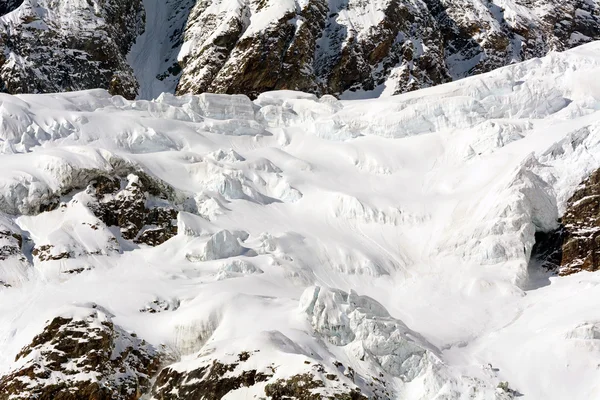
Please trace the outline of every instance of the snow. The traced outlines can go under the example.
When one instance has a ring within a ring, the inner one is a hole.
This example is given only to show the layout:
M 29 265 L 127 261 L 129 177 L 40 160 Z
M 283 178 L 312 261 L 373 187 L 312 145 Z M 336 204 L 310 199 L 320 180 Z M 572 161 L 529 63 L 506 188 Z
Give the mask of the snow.
M 177 63 L 177 49 L 182 48 L 180 35 L 184 28 L 193 2 L 189 0 L 184 1 L 168 0 L 143 0 L 146 13 L 146 23 L 144 31 L 138 38 L 130 50 L 127 59 L 128 63 L 133 69 L 140 86 L 137 98 L 146 99 L 154 99 L 164 92 L 171 93 L 175 91 L 180 73 L 172 74 L 167 71 Z
M 496 386 L 505 381 L 525 399 L 597 398 L 600 394 L 598 327 L 600 319 L 600 276 L 591 272 L 557 278 L 532 269 L 529 260 L 536 232 L 554 228 L 569 196 L 600 162 L 600 43 L 592 44 L 441 86 L 389 98 L 343 101 L 288 91 L 261 94 L 254 102 L 240 95 L 159 96 L 153 101 L 127 101 L 100 90 L 48 95 L 0 95 L 1 152 L 0 221 L 7 229 L 25 235 L 25 260 L 9 258 L 0 262 L 0 280 L 10 279 L 12 287 L 0 289 L 0 373 L 14 368 L 14 356 L 42 329 L 46 321 L 84 304 L 96 303 L 113 316 L 112 321 L 158 348 L 164 344 L 178 360 L 173 369 L 189 370 L 243 351 L 261 350 L 249 360 L 259 370 L 278 364 L 277 379 L 306 371 L 304 360 L 322 363 L 326 371 L 336 371 L 336 359 L 357 372 L 356 384 L 368 395 L 374 393 L 366 378 L 382 374 L 396 398 L 416 399 L 449 398 L 507 399 L 509 394 Z M 88 212 L 85 189 L 94 173 L 118 171 L 123 177 L 138 169 L 171 188 L 168 200 L 178 208 L 178 234 L 156 248 L 126 241 Z M 32 256 L 30 247 L 46 244 L 71 253 L 73 258 L 45 261 Z M 260 385 L 230 393 L 230 399 L 259 394 Z M 54 198 L 63 206 L 41 213 Z M 80 273 L 64 273 L 77 267 L 85 267 Z M 149 307 L 158 312 L 139 312 Z

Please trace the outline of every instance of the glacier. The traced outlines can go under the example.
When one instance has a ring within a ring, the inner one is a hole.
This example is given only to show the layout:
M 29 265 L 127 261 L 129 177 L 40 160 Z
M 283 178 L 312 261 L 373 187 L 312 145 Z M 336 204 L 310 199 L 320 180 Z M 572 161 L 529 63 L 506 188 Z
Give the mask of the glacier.
M 317 396 L 335 399 L 591 399 L 600 397 L 600 309 L 600 275 L 588 271 L 559 278 L 530 262 L 537 233 L 555 230 L 569 198 L 600 165 L 600 41 L 583 46 L 435 87 L 380 99 L 346 100 L 291 91 L 266 92 L 252 100 L 242 95 L 211 94 L 175 96 L 165 93 L 152 100 L 127 100 L 100 89 L 58 94 L 0 95 L 0 389 L 19 398 L 33 398 L 50 385 L 86 381 L 113 390 L 119 378 L 145 399 L 186 399 L 206 393 L 229 399 Z M 47 332 L 60 332 L 69 341 L 84 332 L 95 341 L 111 337 L 108 357 L 128 371 L 122 376 L 104 364 L 90 369 L 74 358 L 58 366 L 51 360 L 60 343 L 40 343 Z M 36 363 L 51 372 L 27 379 L 19 375 Z

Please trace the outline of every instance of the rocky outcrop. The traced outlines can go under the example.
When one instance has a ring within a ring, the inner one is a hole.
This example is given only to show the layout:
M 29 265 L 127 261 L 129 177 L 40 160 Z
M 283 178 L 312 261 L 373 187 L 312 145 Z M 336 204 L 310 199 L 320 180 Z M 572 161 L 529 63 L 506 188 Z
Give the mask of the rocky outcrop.
M 600 9 L 598 3 L 577 0 L 567 1 L 555 1 L 525 0 L 516 2 L 511 8 L 504 4 L 500 5 L 492 1 L 438 0 L 425 0 L 438 22 L 444 38 L 447 57 L 447 66 L 454 79 L 488 71 L 513 63 L 536 57 L 541 57 L 551 51 L 561 51 L 600 38 Z
M 318 93 L 340 94 L 348 90 L 371 90 L 385 82 L 391 74 L 399 77 L 393 90 L 399 92 L 448 81 L 449 77 L 443 62 L 443 49 L 440 35 L 435 28 L 435 22 L 423 3 L 402 3 L 395 1 L 380 1 L 375 5 L 362 1 L 353 1 L 338 5 L 322 0 L 310 0 L 302 6 L 292 1 L 253 1 L 227 6 L 225 1 L 218 1 L 222 7 L 198 2 L 190 15 L 185 35 L 184 53 L 181 62 L 183 73 L 177 89 L 178 94 L 203 92 L 244 93 L 254 98 L 262 92 L 275 89 L 290 89 Z M 374 20 L 372 24 L 364 24 L 363 20 Z M 373 7 L 378 9 L 373 16 Z
M 31 265 L 23 251 L 27 240 L 20 228 L 6 216 L 0 213 L 0 289 L 13 287 L 18 285 L 25 280 L 30 269 Z
M 0 56 L 0 76 L 5 90 L 12 93 L 51 92 L 101 87 L 129 98 L 135 97 L 140 83 L 144 87 L 143 96 L 155 96 L 162 90 L 175 90 L 177 94 L 212 92 L 219 93 L 242 93 L 254 97 L 268 90 L 291 89 L 314 93 L 352 96 L 352 92 L 372 91 L 371 96 L 396 94 L 443 83 L 556 51 L 564 50 L 600 38 L 600 7 L 597 1 L 573 0 L 521 0 L 507 4 L 484 0 L 365 1 L 289 0 L 188 0 L 180 3 L 168 2 L 162 12 L 151 10 L 153 17 L 147 28 L 154 30 L 137 44 L 131 61 L 141 82 L 137 82 L 125 58 L 144 26 L 144 12 L 141 0 L 93 2 L 90 7 L 68 0 L 57 2 L 25 0 L 18 10 L 0 20 L 0 47 L 5 47 L 4 56 Z M 143 61 L 146 53 L 159 58 L 156 74 Z M 0 4 L 7 10 L 16 8 L 16 1 Z M 68 10 L 68 18 L 60 14 Z
M 506 10 L 493 2 L 478 0 L 429 0 L 414 2 L 383 0 L 372 2 L 358 0 L 336 3 L 319 0 L 311 0 L 301 4 L 293 1 L 253 0 L 231 3 L 222 0 L 211 3 L 197 2 L 190 15 L 185 32 L 183 49 L 179 61 L 183 72 L 177 90 L 177 94 L 205 92 L 244 93 L 252 97 L 262 92 L 277 89 L 295 89 L 314 93 L 340 95 L 346 92 L 376 90 L 390 95 L 435 85 L 534 57 L 541 56 L 552 50 L 562 50 L 600 38 L 600 10 L 598 3 L 575 0 L 567 2 L 523 1 Z
M 71 91 L 93 88 L 102 88 L 131 99 L 137 95 L 138 84 L 126 59 L 127 53 L 144 26 L 144 8 L 141 0 L 79 2 L 70 0 L 51 1 L 47 0 L 25 0 L 15 11 L 0 18 L 0 89 L 15 94 Z
M 42 332 L 33 338 L 32 342 L 18 353 L 15 362 L 18 366 L 6 375 L 0 378 L 0 400 L 14 399 L 115 400 L 136 400 L 150 388 L 150 380 L 159 368 L 160 360 L 159 353 L 151 346 L 132 333 L 128 333 L 113 323 L 109 314 L 94 305 L 81 315 L 55 318 L 47 324 Z
M 244 351 L 237 354 L 237 360 L 227 362 L 213 360 L 196 369 L 188 370 L 178 368 L 178 364 L 163 369 L 156 378 L 152 391 L 152 398 L 158 400 L 193 400 L 201 398 L 208 400 L 218 400 L 225 397 L 229 393 L 242 388 L 249 388 L 261 398 L 267 397 L 273 400 L 293 399 L 300 400 L 316 400 L 320 399 L 335 400 L 367 400 L 366 396 L 361 393 L 359 388 L 352 384 L 341 382 L 334 370 L 326 370 L 323 365 L 306 361 L 298 365 L 286 365 L 286 367 L 300 368 L 306 371 L 284 378 L 274 378 L 280 365 L 270 364 L 265 370 L 257 369 L 252 359 L 259 350 L 252 352 Z M 343 369 L 343 365 L 338 362 L 339 368 Z
M 596 271 L 600 269 L 600 170 L 598 170 L 582 183 L 572 197 L 568 200 L 566 210 L 561 220 L 561 225 L 558 229 L 538 236 L 536 246 L 536 258 L 548 269 L 556 270 L 560 275 L 567 275 L 582 271 Z
M 119 226 L 122 238 L 139 243 L 143 243 L 154 246 L 159 245 L 177 234 L 177 217 L 178 211 L 170 206 L 165 202 L 165 206 L 149 205 L 149 198 L 153 195 L 166 200 L 165 192 L 153 185 L 152 181 L 144 174 L 129 174 L 126 178 L 100 176 L 86 190 L 97 200 L 89 205 L 95 215 L 108 226 Z
M 161 371 L 156 381 L 152 391 L 153 396 L 157 399 L 162 400 L 190 400 L 198 398 L 203 398 L 207 400 L 217 400 L 222 398 L 231 391 L 244 387 L 248 387 L 269 379 L 269 375 L 252 370 L 248 370 L 242 371 L 239 375 L 227 374 L 234 371 L 237 367 L 239 363 L 224 364 L 215 360 L 212 364 L 189 372 L 180 372 L 171 368 L 167 368 Z

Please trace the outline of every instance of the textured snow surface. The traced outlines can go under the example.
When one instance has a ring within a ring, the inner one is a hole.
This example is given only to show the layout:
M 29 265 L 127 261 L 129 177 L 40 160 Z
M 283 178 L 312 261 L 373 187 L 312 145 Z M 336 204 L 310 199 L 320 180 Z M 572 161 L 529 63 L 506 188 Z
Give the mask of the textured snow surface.
M 51 95 L 0 95 L 0 239 L 1 249 L 0 288 L 0 374 L 15 369 L 15 356 L 55 315 L 74 316 L 82 305 L 94 303 L 111 313 L 114 323 L 158 348 L 170 348 L 178 371 L 191 370 L 239 352 L 261 350 L 250 359 L 257 371 L 276 364 L 276 379 L 305 372 L 305 359 L 321 363 L 327 371 L 337 371 L 336 361 L 355 370 L 354 382 L 366 396 L 375 396 L 371 376 L 387 382 L 385 399 L 508 399 L 518 392 L 526 399 L 591 399 L 600 397 L 600 308 L 600 274 L 582 273 L 562 278 L 550 277 L 528 265 L 535 232 L 553 229 L 566 201 L 581 181 L 600 165 L 600 42 L 592 44 L 441 86 L 384 99 L 343 101 L 295 92 L 266 92 L 253 102 L 244 96 L 208 95 L 175 97 L 165 94 L 152 101 L 129 101 L 100 90 Z M 135 185 L 138 169 L 164 186 L 167 197 L 146 202 L 167 202 L 177 209 L 178 234 L 156 248 L 133 242 L 89 213 L 87 184 L 100 173 L 117 173 Z M 229 392 L 228 399 L 261 394 L 261 385 Z M 335 391 L 350 379 L 340 373 L 339 381 L 326 382 Z M 33 256 L 32 249 L 46 245 L 47 257 Z M 514 392 L 496 388 L 504 380 Z M 16 239 L 12 233 L 22 236 L 21 254 Z

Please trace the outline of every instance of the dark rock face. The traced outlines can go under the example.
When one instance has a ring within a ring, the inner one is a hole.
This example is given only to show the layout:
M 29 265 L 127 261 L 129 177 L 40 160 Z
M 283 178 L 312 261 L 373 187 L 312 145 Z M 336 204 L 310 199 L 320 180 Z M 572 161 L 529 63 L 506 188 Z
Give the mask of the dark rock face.
M 589 177 L 569 200 L 566 212 L 561 221 L 564 227 L 564 242 L 562 246 L 562 256 L 560 274 L 566 275 L 583 270 L 594 271 L 600 269 L 600 170 L 597 170 L 590 178 Z
M 90 309 L 88 315 L 82 318 L 70 318 L 56 317 L 16 357 L 17 368 L 6 375 L 0 378 L 0 399 L 89 400 L 136 400 L 150 388 L 150 379 L 159 368 L 160 359 L 156 350 L 142 340 L 114 325 L 109 316 L 99 310 Z
M 269 366 L 266 371 L 259 371 L 249 368 L 245 364 L 257 351 L 251 353 L 244 351 L 237 356 L 237 361 L 228 363 L 213 360 L 194 370 L 178 371 L 176 367 L 167 367 L 160 372 L 152 389 L 153 398 L 159 400 L 193 400 L 201 398 L 207 400 L 217 400 L 222 398 L 230 392 L 243 387 L 251 387 L 260 383 L 267 382 L 264 388 L 264 393 L 269 399 L 276 400 L 292 399 L 303 400 L 316 400 L 320 399 L 337 400 L 364 400 L 368 398 L 361 394 L 359 388 L 350 388 L 348 384 L 338 382 L 337 374 L 327 374 L 323 366 L 319 364 L 312 365 L 311 371 L 291 376 L 285 379 L 274 379 L 273 377 L 278 367 L 274 365 Z M 324 380 L 336 383 L 334 387 L 325 385 Z M 305 365 L 312 364 L 306 360 Z
M 26 278 L 28 271 L 32 266 L 30 262 L 25 255 L 24 251 L 27 246 L 28 240 L 23 231 L 6 216 L 0 213 L 0 267 L 0 290 L 12 287 L 17 286 Z
M 339 95 L 347 91 L 372 90 L 385 84 L 386 93 L 395 94 L 443 83 L 454 79 L 488 71 L 512 63 L 544 55 L 551 50 L 562 50 L 600 38 L 600 8 L 597 2 L 586 2 L 581 0 L 559 1 L 522 0 L 512 9 L 504 9 L 490 1 L 470 0 L 379 1 L 375 3 L 362 0 L 333 3 L 323 0 L 309 0 L 303 8 L 297 7 L 272 12 L 281 3 L 274 0 L 252 0 L 218 13 L 208 2 L 197 2 L 190 15 L 184 36 L 186 52 L 180 63 L 183 71 L 177 90 L 177 94 L 205 92 L 243 93 L 253 97 L 264 91 L 278 89 L 291 89 L 323 94 Z M 271 22 L 256 26 L 252 17 L 271 11 Z
M 270 377 L 262 373 L 259 373 L 255 370 L 244 371 L 237 376 L 224 376 L 235 370 L 238 364 L 225 364 L 215 361 L 210 366 L 206 366 L 190 372 L 179 372 L 170 368 L 163 369 L 157 378 L 152 391 L 153 396 L 160 400 L 165 400 L 194 399 L 203 398 L 207 400 L 217 400 L 222 398 L 228 393 L 241 387 L 247 387 L 252 386 L 257 383 L 265 381 Z
M 489 71 L 512 63 L 543 56 L 552 50 L 561 51 L 600 38 L 600 9 L 597 3 L 575 0 L 568 1 L 522 0 L 517 2 L 516 6 L 522 9 L 505 9 L 492 2 L 445 0 L 425 0 L 438 22 L 444 38 L 447 57 L 447 65 L 454 79 Z
M 280 379 L 273 383 L 268 384 L 265 388 L 265 394 L 272 399 L 288 399 L 317 400 L 325 398 L 314 390 L 325 387 L 323 382 L 315 379 L 314 375 L 308 374 L 299 374 L 286 379 Z M 337 393 L 331 396 L 324 397 L 333 400 L 364 400 L 368 399 L 357 390 L 353 389 L 345 393 Z M 328 376 L 327 379 L 334 379 Z
M 506 9 L 489 0 L 379 0 L 375 2 L 365 0 L 286 2 L 279 0 L 247 0 L 240 2 L 185 0 L 177 4 L 169 3 L 170 11 L 163 24 L 155 24 L 167 38 L 161 38 L 160 45 L 165 44 L 157 80 L 168 81 L 178 94 L 210 92 L 247 94 L 252 98 L 267 90 L 290 89 L 322 94 L 338 95 L 355 91 L 371 91 L 395 94 L 435 85 L 546 54 L 553 50 L 561 51 L 600 38 L 600 6 L 597 1 L 575 0 L 518 0 Z M 10 93 L 54 92 L 101 87 L 127 98 L 135 98 L 139 86 L 125 58 L 136 38 L 144 29 L 144 10 L 141 0 L 107 1 L 92 0 L 89 8 L 79 8 L 69 0 L 38 0 L 39 7 L 32 7 L 30 1 L 26 0 L 17 11 L 18 18 L 0 22 L 0 86 Z M 0 11 L 14 9 L 20 0 L 4 0 L 0 5 Z M 154 41 L 149 41 L 145 46 L 159 46 Z M 61 16 L 62 10 L 68 10 L 68 18 Z
M 22 253 L 23 238 L 20 234 L 13 232 L 9 230 L 0 230 L 0 261 L 4 261 L 14 257 L 16 257 L 23 261 L 26 261 L 26 259 Z
M 23 3 L 23 0 L 0 0 L 0 16 L 4 15 L 14 10 L 18 7 Z
M 85 6 L 65 0 L 54 2 L 39 0 L 35 6 L 29 0 L 25 0 L 9 19 L 0 20 L 0 47 L 3 51 L 0 57 L 0 86 L 9 93 L 37 93 L 67 91 L 95 88 L 105 88 L 116 94 L 132 99 L 137 95 L 138 84 L 125 58 L 131 46 L 144 27 L 144 8 L 141 0 L 109 1 L 92 1 Z
M 123 239 L 132 240 L 137 243 L 143 243 L 154 246 L 161 244 L 177 234 L 177 226 L 176 222 L 178 211 L 172 208 L 157 206 L 147 206 L 150 195 L 154 195 L 166 201 L 166 195 L 153 185 L 150 179 L 144 175 L 137 175 L 131 174 L 125 179 L 114 177 L 99 177 L 88 187 L 88 191 L 94 195 L 98 202 L 89 205 L 95 215 L 108 226 L 119 226 Z
M 255 98 L 261 92 L 277 89 L 301 90 L 321 94 L 340 94 L 348 90 L 371 90 L 385 82 L 392 74 L 399 78 L 393 79 L 396 93 L 449 81 L 450 77 L 444 65 L 442 39 L 435 22 L 424 4 L 417 5 L 390 0 L 378 11 L 384 15 L 380 22 L 372 26 L 354 26 L 355 21 L 343 17 L 346 13 L 367 14 L 369 3 L 364 1 L 348 2 L 337 8 L 325 0 L 311 0 L 302 8 L 288 10 L 256 33 L 248 34 L 254 27 L 247 22 L 249 16 L 263 12 L 277 5 L 275 1 L 252 1 L 226 15 L 214 14 L 205 2 L 198 2 L 190 15 L 185 36 L 189 51 L 182 61 L 183 74 L 177 89 L 177 94 L 202 92 L 243 93 Z M 220 34 L 211 36 L 215 30 Z M 420 49 L 414 48 L 416 42 Z
M 548 269 L 556 270 L 560 275 L 567 275 L 581 271 L 596 271 L 600 269 L 600 170 L 598 170 L 585 181 L 581 185 L 568 202 L 566 211 L 561 221 L 561 226 L 558 230 L 538 236 L 535 251 L 538 257 Z

